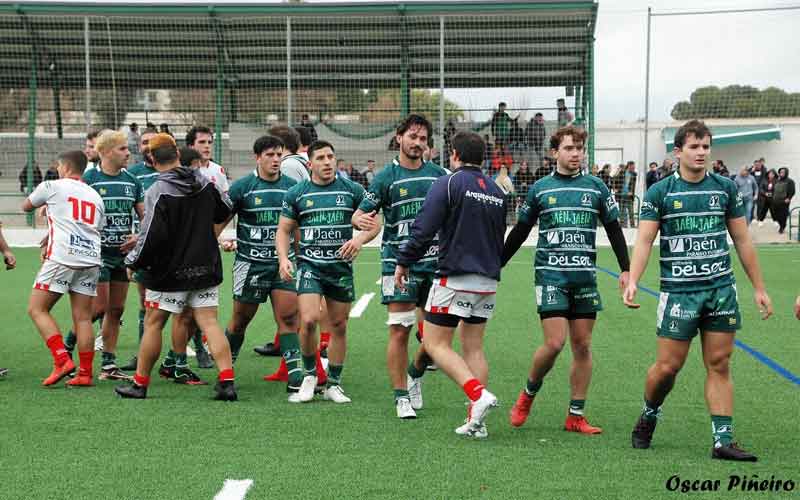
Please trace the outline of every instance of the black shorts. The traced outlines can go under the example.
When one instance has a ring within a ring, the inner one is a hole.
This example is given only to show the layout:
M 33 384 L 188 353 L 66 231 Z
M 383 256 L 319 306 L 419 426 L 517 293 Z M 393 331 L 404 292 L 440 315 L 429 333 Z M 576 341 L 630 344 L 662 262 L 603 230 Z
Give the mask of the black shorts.
M 597 314 L 596 312 L 584 313 L 580 313 L 568 311 L 548 311 L 539 313 L 540 319 L 542 320 L 551 318 L 560 317 L 564 318 L 568 320 L 585 319 L 589 319 L 596 320 Z
M 487 322 L 489 318 L 485 318 L 476 316 L 472 316 L 468 318 L 463 318 L 455 315 L 444 313 L 434 313 L 426 311 L 425 316 L 425 320 L 438 326 L 452 328 L 457 327 L 459 322 L 463 321 L 468 324 L 482 324 Z

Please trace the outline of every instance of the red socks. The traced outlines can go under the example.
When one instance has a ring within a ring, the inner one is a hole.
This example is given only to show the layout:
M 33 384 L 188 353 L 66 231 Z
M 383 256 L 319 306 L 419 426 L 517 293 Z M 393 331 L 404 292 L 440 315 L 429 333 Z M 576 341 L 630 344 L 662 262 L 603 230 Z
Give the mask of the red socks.
M 95 351 L 91 350 L 87 352 L 79 352 L 79 367 L 78 376 L 92 376 L 93 360 Z
M 232 381 L 234 380 L 234 371 L 231 367 L 231 369 L 225 369 L 220 371 L 218 376 L 218 380 L 221 382 Z
M 50 337 L 46 340 L 46 344 L 50 351 L 54 360 L 57 365 L 62 365 L 66 360 L 70 358 L 69 354 L 66 349 L 63 342 L 63 338 L 61 334 L 57 334 Z
M 472 401 L 477 401 L 480 397 L 484 388 L 484 386 L 480 383 L 478 379 L 474 378 L 469 380 L 463 385 L 463 389 L 468 398 Z
M 319 350 L 323 350 L 327 348 L 328 347 L 330 343 L 331 333 L 329 332 L 321 332 L 320 335 Z
M 136 373 L 133 378 L 134 383 L 139 386 L 144 387 L 148 387 L 150 381 L 150 377 L 148 376 L 138 375 L 140 374 Z
M 421 339 L 424 338 L 424 328 L 423 330 L 424 321 L 418 321 L 417 325 L 419 338 Z

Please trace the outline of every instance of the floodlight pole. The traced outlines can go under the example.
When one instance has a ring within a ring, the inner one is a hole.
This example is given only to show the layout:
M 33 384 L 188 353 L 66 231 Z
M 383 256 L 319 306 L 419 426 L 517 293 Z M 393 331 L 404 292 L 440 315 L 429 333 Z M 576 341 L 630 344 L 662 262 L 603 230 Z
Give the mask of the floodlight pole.
M 291 127 L 292 123 L 292 76 L 291 63 L 292 59 L 291 54 L 291 18 L 287 16 L 286 23 L 286 48 L 287 72 L 286 76 L 287 86 L 287 126 Z
M 445 23 L 444 16 L 440 16 L 440 73 L 439 77 L 440 83 L 439 127 L 439 131 L 442 142 L 440 145 L 441 157 L 443 163 L 444 155 L 448 153 L 444 149 L 444 144 L 445 98 L 444 94 L 445 90 Z
M 652 18 L 651 7 L 648 7 L 647 16 L 647 29 L 646 52 L 646 67 L 645 98 L 644 131 L 644 157 L 639 168 L 643 168 L 648 162 L 648 143 L 649 121 L 649 103 L 650 81 L 650 58 L 651 36 L 651 20 Z
M 86 99 L 86 104 L 85 119 L 87 132 L 91 129 L 92 125 L 91 114 L 91 89 L 90 66 L 90 44 L 89 21 L 89 17 L 84 17 L 84 38 L 85 60 L 85 77 Z

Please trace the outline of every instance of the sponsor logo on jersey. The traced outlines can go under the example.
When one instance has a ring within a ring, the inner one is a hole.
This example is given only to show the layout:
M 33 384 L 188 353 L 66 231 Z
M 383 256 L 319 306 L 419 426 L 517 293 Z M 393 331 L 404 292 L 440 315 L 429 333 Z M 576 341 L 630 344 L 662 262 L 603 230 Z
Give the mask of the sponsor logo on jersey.
M 253 248 L 249 248 L 249 257 L 257 259 L 271 259 L 276 257 L 275 254 L 274 249 L 270 248 L 261 249 Z
M 720 207 L 720 199 L 719 195 L 711 195 L 709 199 L 709 208 L 714 209 L 719 209 Z
M 90 249 L 96 249 L 94 242 L 90 238 L 86 238 L 76 234 L 70 234 L 70 246 L 79 248 Z
M 408 195 L 408 189 L 404 188 L 399 188 L 399 195 L 402 197 L 404 197 Z
M 314 239 L 314 228 L 306 228 L 304 231 L 304 240 L 309 241 Z
M 547 263 L 550 266 L 575 267 L 593 267 L 592 259 L 588 256 L 580 256 L 572 255 L 574 256 L 560 255 L 549 255 Z
M 556 304 L 557 302 L 556 297 L 554 293 L 548 293 L 547 296 L 547 304 L 552 305 Z
M 124 189 L 125 195 L 128 196 L 133 196 L 133 190 L 130 185 L 126 185 Z
M 730 325 L 734 325 L 738 322 L 737 321 L 735 317 L 730 317 L 729 319 L 729 323 Z
M 458 300 L 457 302 L 456 300 L 456 304 L 460 307 L 468 309 L 472 309 L 473 308 L 473 304 L 470 302 Z
M 262 229 L 260 228 L 250 228 L 250 239 L 253 240 L 261 240 L 262 238 Z
M 709 276 L 729 271 L 724 262 L 715 262 L 713 263 L 706 263 L 698 265 L 693 263 L 685 264 L 681 264 L 673 263 L 671 271 L 674 278 L 684 277 L 698 277 Z
M 549 196 L 548 199 L 548 204 L 552 205 L 557 203 L 557 198 L 553 196 Z
M 674 200 L 673 205 L 674 208 L 677 209 L 681 209 L 683 208 L 683 204 L 681 200 Z
M 641 206 L 641 210 L 651 210 L 656 212 L 657 213 L 658 211 L 654 205 L 650 202 L 648 201 L 644 201 Z M 610 201 L 613 198 L 609 198 Z
M 254 287 L 258 286 L 258 278 L 260 278 L 256 275 L 253 275 L 250 281 L 250 285 Z
M 606 200 L 606 204 L 608 211 L 613 209 L 618 205 L 613 197 L 609 196 Z M 646 207 L 643 203 L 642 208 Z M 644 202 L 647 203 L 649 202 Z M 651 207 L 652 209 L 652 204 Z
M 468 198 L 474 199 L 483 203 L 489 203 L 493 204 L 497 206 L 502 206 L 504 201 L 502 198 L 490 195 L 490 194 L 475 192 L 468 189 L 464 195 Z
M 588 244 L 585 233 L 579 232 L 557 231 L 551 231 L 547 233 L 547 240 L 548 244 L 555 245 L 560 244 L 568 246 L 573 245 L 577 247 L 587 246 Z
M 197 295 L 198 298 L 204 300 L 209 299 L 213 299 L 217 298 L 217 291 L 212 290 L 210 291 L 202 292 Z
M 367 191 L 364 196 L 365 198 L 374 203 L 377 203 L 377 197 L 374 193 Z
M 487 188 L 487 187 L 483 179 L 479 178 L 478 180 L 478 184 L 481 189 L 485 191 Z
M 593 202 L 592 196 L 588 193 L 584 193 L 581 198 L 581 204 L 585 206 L 591 206 Z
M 681 307 L 680 303 L 677 303 L 673 304 L 670 310 L 670 316 L 675 317 L 681 317 Z
M 672 332 L 678 332 L 678 322 L 673 320 L 673 321 L 670 322 L 669 326 L 669 330 Z
M 710 253 L 717 251 L 719 246 L 717 239 L 695 239 L 687 237 L 688 238 L 677 238 L 669 240 L 670 253 L 685 253 L 689 256 L 704 256 Z
M 307 200 L 306 201 L 306 207 L 310 207 L 314 206 L 314 204 L 313 200 L 309 199 Z
M 261 205 L 263 201 L 261 197 L 256 196 L 254 199 L 254 204 L 257 205 Z
M 107 190 L 104 188 L 99 188 L 99 190 L 98 191 L 101 196 L 103 196 L 107 194 Z

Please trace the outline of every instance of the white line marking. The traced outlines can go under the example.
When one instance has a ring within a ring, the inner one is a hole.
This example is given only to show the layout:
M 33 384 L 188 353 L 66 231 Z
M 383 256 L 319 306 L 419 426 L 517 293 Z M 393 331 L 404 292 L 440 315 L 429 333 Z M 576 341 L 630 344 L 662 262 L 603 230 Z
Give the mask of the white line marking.
M 248 479 L 246 480 L 225 480 L 223 487 L 214 498 L 214 500 L 244 500 L 248 491 L 254 482 L 253 480 Z
M 381 285 L 382 281 L 382 278 L 380 278 L 374 283 L 377 285 Z
M 370 302 L 375 295 L 375 293 L 368 293 L 361 296 L 352 309 L 349 316 L 351 318 L 359 318 L 367 308 Z

